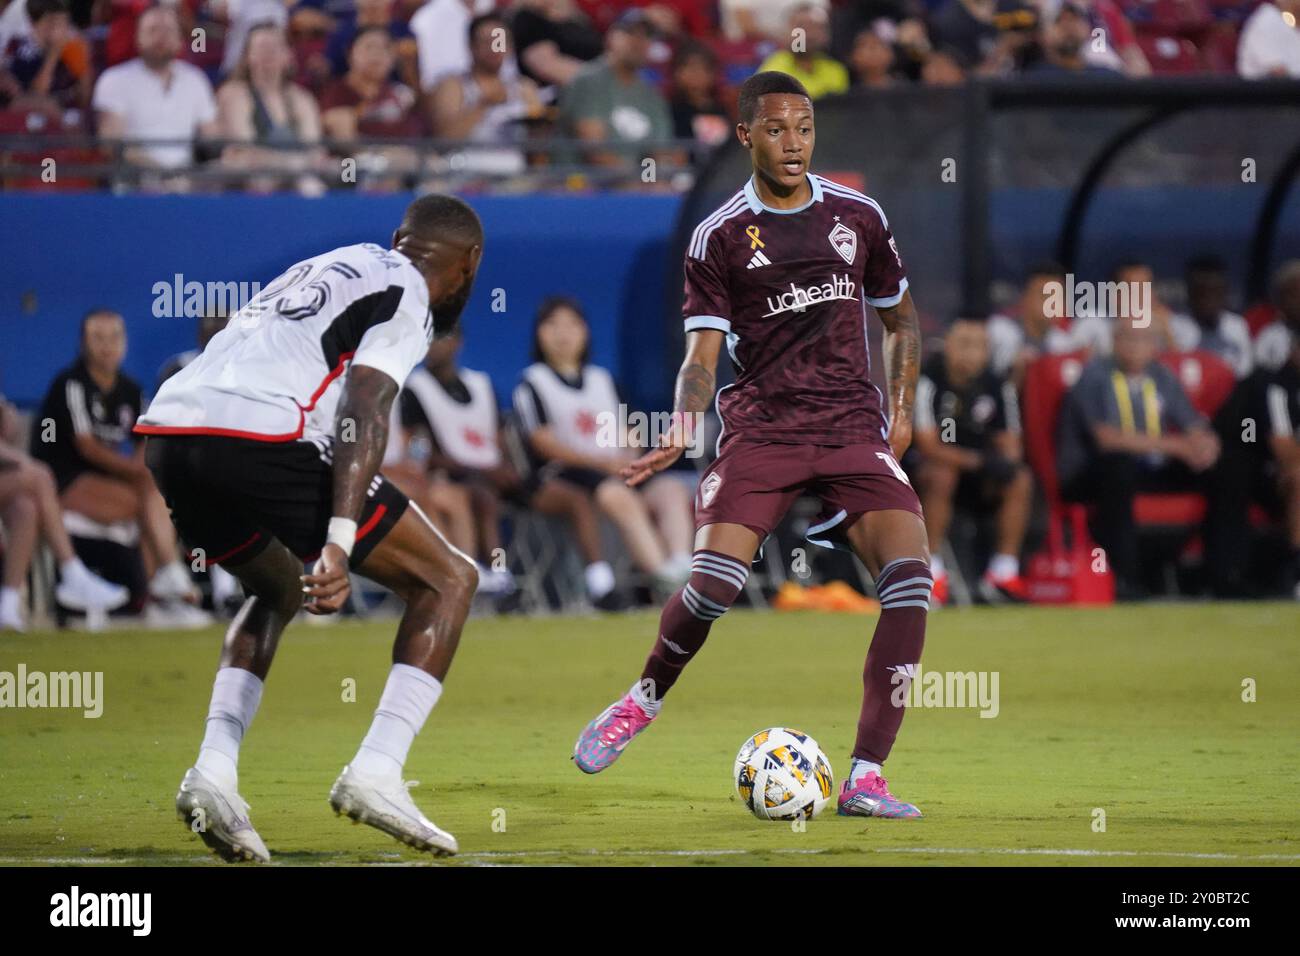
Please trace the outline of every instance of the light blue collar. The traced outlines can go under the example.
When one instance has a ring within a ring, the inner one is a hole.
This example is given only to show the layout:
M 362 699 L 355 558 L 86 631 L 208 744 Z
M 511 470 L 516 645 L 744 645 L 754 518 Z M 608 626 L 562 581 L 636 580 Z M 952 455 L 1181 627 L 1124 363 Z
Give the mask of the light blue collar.
M 791 214 L 801 212 L 816 202 L 822 202 L 823 194 L 818 177 L 812 174 L 806 174 L 811 190 L 811 197 L 808 202 L 796 208 L 788 209 L 773 208 L 762 203 L 755 189 L 753 175 L 745 184 L 744 193 L 750 209 L 755 214 L 765 211 L 777 214 Z

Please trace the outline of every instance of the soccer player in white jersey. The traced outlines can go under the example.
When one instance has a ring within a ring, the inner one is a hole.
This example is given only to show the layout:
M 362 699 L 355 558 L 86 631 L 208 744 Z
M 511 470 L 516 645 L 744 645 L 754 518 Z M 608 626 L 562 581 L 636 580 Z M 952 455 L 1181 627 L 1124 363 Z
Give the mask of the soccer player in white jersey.
M 241 741 L 254 717 L 281 633 L 302 606 L 315 615 L 337 612 L 349 595 L 349 569 L 392 589 L 407 605 L 395 639 L 392 668 L 369 732 L 329 793 L 335 811 L 438 855 L 457 852 L 456 840 L 424 817 L 407 792 L 401 773 L 411 744 L 438 699 L 477 585 L 477 571 L 403 494 L 376 473 L 386 446 L 392 402 L 436 333 L 456 326 L 482 256 L 483 229 L 472 209 L 456 198 L 429 194 L 410 204 L 388 250 L 372 243 L 343 247 L 296 264 L 270 284 L 216 335 L 201 355 L 165 383 L 136 429 L 149 437 L 145 457 L 185 542 L 237 576 L 249 597 L 227 631 L 198 760 L 182 780 L 176 803 L 179 817 L 224 859 L 269 861 L 269 851 L 251 824 L 238 788 L 237 762 Z

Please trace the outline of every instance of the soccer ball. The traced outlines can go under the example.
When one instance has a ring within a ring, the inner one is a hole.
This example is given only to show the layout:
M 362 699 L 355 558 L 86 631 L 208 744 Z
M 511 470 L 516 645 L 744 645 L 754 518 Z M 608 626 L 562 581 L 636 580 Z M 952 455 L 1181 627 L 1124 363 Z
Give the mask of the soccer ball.
M 790 820 L 800 817 L 810 819 L 816 816 L 830 800 L 834 786 L 831 766 L 815 739 L 801 731 L 785 728 L 770 728 L 756 733 L 743 744 L 735 760 L 733 778 L 739 797 L 755 816 L 764 820 Z

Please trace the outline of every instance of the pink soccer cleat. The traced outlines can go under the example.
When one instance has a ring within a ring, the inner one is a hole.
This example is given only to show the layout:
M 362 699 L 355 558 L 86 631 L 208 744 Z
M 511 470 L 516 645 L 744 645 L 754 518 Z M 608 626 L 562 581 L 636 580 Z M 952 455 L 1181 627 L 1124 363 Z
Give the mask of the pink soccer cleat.
M 854 787 L 848 779 L 844 781 L 838 800 L 838 815 L 891 818 L 912 818 L 921 816 L 919 809 L 914 805 L 899 800 L 890 793 L 886 779 L 873 771 L 864 775 Z
M 614 763 L 631 740 L 646 728 L 654 718 L 646 713 L 629 693 L 609 707 L 589 723 L 577 740 L 572 758 L 579 769 L 588 774 L 595 774 L 607 768 Z

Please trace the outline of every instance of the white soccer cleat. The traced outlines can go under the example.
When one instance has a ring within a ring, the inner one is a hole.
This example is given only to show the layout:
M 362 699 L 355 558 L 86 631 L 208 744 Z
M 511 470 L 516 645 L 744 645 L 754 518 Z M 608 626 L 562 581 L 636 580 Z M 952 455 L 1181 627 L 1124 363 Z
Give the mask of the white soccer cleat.
M 248 816 L 249 806 L 236 792 L 222 789 L 194 768 L 185 773 L 176 798 L 177 817 L 211 849 L 227 862 L 248 861 L 270 863 L 270 854 L 262 839 L 252 826 Z
M 417 782 L 400 783 L 395 786 L 361 775 L 348 765 L 331 788 L 329 801 L 336 814 L 345 815 L 356 822 L 367 824 L 417 849 L 429 851 L 439 856 L 458 853 L 458 843 L 452 835 L 440 829 L 422 814 L 409 795 L 408 787 L 418 786 Z
M 178 600 L 196 604 L 199 593 L 188 573 L 185 566 L 176 561 L 157 568 L 149 586 L 149 592 L 156 599 L 160 601 Z
M 58 603 L 68 609 L 78 611 L 112 611 L 124 605 L 130 598 L 130 591 L 125 587 L 111 583 L 87 570 L 81 574 L 67 577 L 56 586 L 55 595 Z

